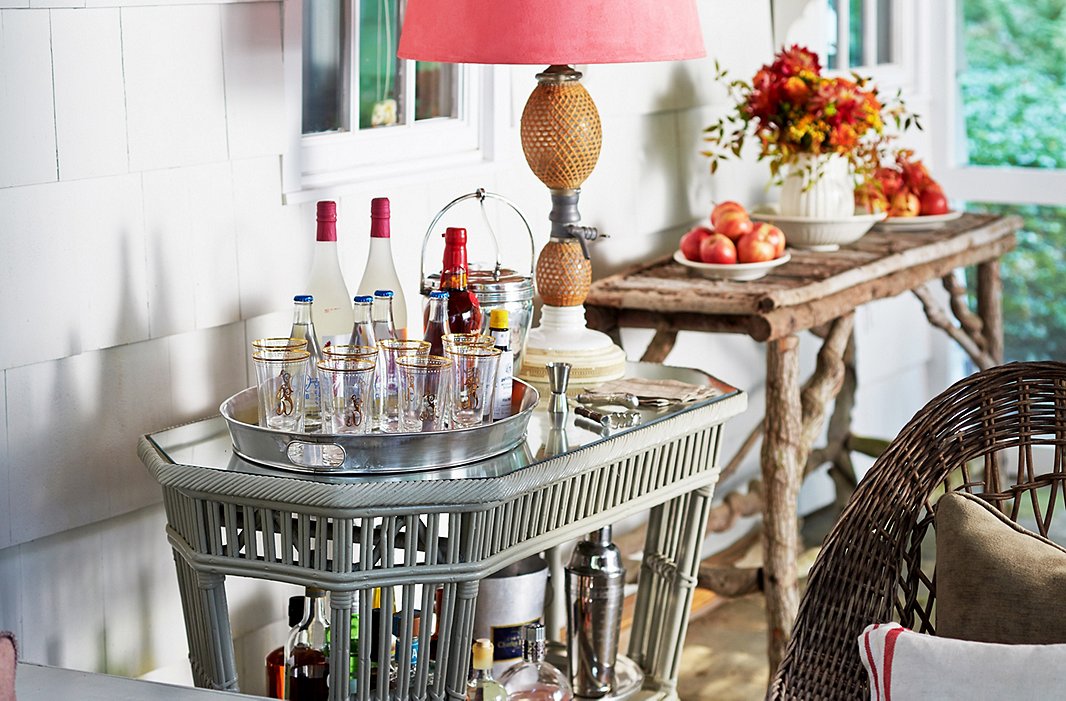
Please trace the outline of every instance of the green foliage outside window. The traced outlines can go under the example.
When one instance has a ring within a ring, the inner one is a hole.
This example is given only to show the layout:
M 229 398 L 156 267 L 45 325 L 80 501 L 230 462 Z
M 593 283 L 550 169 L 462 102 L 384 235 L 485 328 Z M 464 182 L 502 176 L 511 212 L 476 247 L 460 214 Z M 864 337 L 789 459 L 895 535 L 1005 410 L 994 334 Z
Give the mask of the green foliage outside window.
M 1066 168 L 1066 0 L 966 0 L 963 4 L 965 59 L 959 78 L 963 101 L 969 163 L 973 165 L 1042 168 Z M 1019 214 L 1025 219 L 1016 250 L 1004 258 L 1002 269 L 1004 285 L 1005 349 L 1008 360 L 1066 358 L 1066 207 L 1018 206 L 975 204 L 970 209 Z

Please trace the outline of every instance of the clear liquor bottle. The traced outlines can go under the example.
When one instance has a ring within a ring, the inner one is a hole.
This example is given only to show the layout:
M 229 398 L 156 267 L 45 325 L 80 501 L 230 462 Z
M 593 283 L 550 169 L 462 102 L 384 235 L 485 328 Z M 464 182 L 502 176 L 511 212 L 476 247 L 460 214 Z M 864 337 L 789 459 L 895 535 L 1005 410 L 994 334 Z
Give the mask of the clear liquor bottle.
M 573 697 L 572 689 L 565 675 L 557 668 L 546 661 L 546 642 L 545 629 L 543 623 L 535 623 L 524 626 L 523 661 L 507 669 L 501 676 L 499 681 L 504 687 L 510 701 L 570 701 Z
M 478 638 L 472 645 L 472 671 L 467 684 L 467 701 L 506 701 L 508 697 L 506 691 L 502 685 L 493 678 L 492 672 L 494 651 L 492 642 L 486 638 Z
M 407 339 L 406 303 L 391 251 L 390 204 L 389 199 L 384 197 L 371 200 L 371 217 L 370 242 L 366 266 L 356 292 L 359 295 L 370 295 L 379 289 L 388 289 L 394 292 L 393 310 L 396 338 Z
M 291 630 L 286 646 L 286 683 L 285 698 L 294 701 L 328 701 L 329 691 L 329 666 L 328 639 L 329 621 L 326 611 L 326 591 L 308 586 L 303 619 Z
M 393 304 L 394 292 L 388 289 L 379 289 L 374 291 L 371 313 L 372 323 L 376 340 L 392 339 L 397 338 L 397 332 L 394 320 Z
M 337 247 L 337 218 L 336 203 L 332 201 L 319 201 L 317 205 L 317 228 L 310 274 L 305 289 L 316 299 L 319 340 L 323 345 L 344 343 L 350 330 L 353 320 L 349 294 L 340 266 Z
M 371 310 L 373 297 L 364 295 L 360 295 L 353 298 L 353 306 L 354 320 L 349 341 L 350 345 L 377 346 L 377 340 L 373 326 Z
M 305 389 L 304 416 L 305 414 L 304 430 L 309 433 L 319 432 L 322 428 L 320 398 L 320 387 L 317 363 L 322 357 L 321 348 L 313 321 L 312 308 L 314 300 L 313 295 L 295 295 L 294 300 L 294 315 L 289 337 L 307 340 L 307 349 L 310 353 L 307 379 Z

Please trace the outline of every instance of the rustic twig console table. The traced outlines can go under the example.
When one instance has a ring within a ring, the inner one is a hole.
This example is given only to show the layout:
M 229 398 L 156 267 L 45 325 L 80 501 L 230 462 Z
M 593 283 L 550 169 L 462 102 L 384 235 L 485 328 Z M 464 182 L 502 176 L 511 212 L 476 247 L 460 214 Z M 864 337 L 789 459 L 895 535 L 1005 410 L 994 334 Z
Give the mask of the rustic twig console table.
M 753 485 L 754 497 L 722 504 L 724 512 L 755 503 L 763 514 L 764 581 L 769 629 L 769 656 L 771 674 L 784 654 L 798 605 L 796 513 L 798 490 L 807 470 L 830 461 L 835 481 L 855 480 L 848 456 L 850 415 L 855 387 L 852 337 L 854 309 L 868 302 L 911 291 L 920 299 L 931 324 L 947 332 L 982 369 L 1003 361 L 1000 257 L 1015 246 L 1015 233 L 1022 223 L 1019 218 L 968 214 L 940 229 L 905 232 L 871 232 L 857 242 L 834 252 L 792 251 L 792 260 L 757 281 L 738 282 L 691 277 L 688 270 L 668 257 L 647 263 L 595 282 L 586 303 L 589 326 L 615 334 L 620 327 L 652 328 L 657 331 L 642 359 L 661 363 L 672 349 L 678 331 L 742 333 L 767 344 L 766 416 L 740 450 L 747 453 L 764 432 L 761 457 L 762 484 Z M 798 332 L 808 330 L 823 339 L 814 374 L 801 384 L 798 363 Z M 969 308 L 965 286 L 955 275 L 956 268 L 977 265 L 976 311 Z M 831 446 L 811 450 L 825 422 L 828 404 L 837 398 L 829 428 Z M 940 279 L 949 296 L 951 316 L 939 304 L 928 284 Z M 741 454 L 723 469 L 723 478 L 740 463 Z M 735 520 L 736 513 L 719 519 L 712 513 L 711 523 Z

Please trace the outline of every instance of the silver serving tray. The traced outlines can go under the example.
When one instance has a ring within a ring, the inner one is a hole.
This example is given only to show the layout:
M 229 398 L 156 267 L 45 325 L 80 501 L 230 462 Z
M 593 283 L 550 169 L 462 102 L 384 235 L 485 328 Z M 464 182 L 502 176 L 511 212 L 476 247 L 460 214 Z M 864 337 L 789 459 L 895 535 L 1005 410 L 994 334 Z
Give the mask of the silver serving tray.
M 514 377 L 511 416 L 482 426 L 437 432 L 397 433 L 375 433 L 356 435 L 290 432 L 258 426 L 257 390 L 254 386 L 241 391 L 221 403 L 220 412 L 228 425 L 234 451 L 245 460 L 280 469 L 314 473 L 360 475 L 434 470 L 475 462 L 510 451 L 524 441 L 531 414 L 539 401 L 539 392 L 526 382 Z

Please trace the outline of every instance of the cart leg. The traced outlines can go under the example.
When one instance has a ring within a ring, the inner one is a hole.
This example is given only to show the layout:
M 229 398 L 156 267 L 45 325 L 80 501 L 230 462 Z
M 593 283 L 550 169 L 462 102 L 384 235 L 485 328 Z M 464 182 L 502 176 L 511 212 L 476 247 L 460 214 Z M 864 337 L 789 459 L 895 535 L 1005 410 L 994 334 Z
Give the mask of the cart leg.
M 456 587 L 455 620 L 453 639 L 450 645 L 452 655 L 448 662 L 448 698 L 454 701 L 465 701 L 465 693 L 460 693 L 452 690 L 465 690 L 470 666 L 474 611 L 479 587 L 479 580 L 459 582 Z
M 549 570 L 549 586 L 547 606 L 544 614 L 548 640 L 563 641 L 561 632 L 566 624 L 566 610 L 565 575 L 561 549 L 557 546 L 545 550 L 545 557 Z
M 239 691 L 225 588 L 225 576 L 195 571 L 178 553 L 174 554 L 190 652 L 190 660 L 195 684 L 202 688 L 230 691 Z
M 331 618 L 330 655 L 330 701 L 348 701 L 350 685 L 349 675 L 350 663 L 350 631 L 353 596 L 352 591 L 330 591 Z
M 657 519 L 673 513 L 675 520 L 669 521 L 669 530 L 674 534 L 664 548 L 645 553 L 645 560 L 651 567 L 642 570 L 642 577 L 634 619 L 634 631 L 637 621 L 653 616 L 661 621 L 656 637 L 643 645 L 645 653 L 642 665 L 646 675 L 645 686 L 675 697 L 680 660 L 688 624 L 688 616 L 696 583 L 702 543 L 713 489 L 707 485 L 675 499 L 656 511 Z M 648 588 L 656 593 L 655 599 L 639 598 L 644 591 L 644 575 L 654 571 L 657 586 Z
M 796 517 L 798 493 L 802 475 L 800 462 L 802 419 L 800 391 L 797 336 L 792 335 L 767 343 L 766 426 L 761 458 L 762 475 L 765 491 L 763 520 L 765 592 L 768 627 L 768 654 L 771 679 L 786 650 L 798 607 L 797 555 L 798 551 Z

